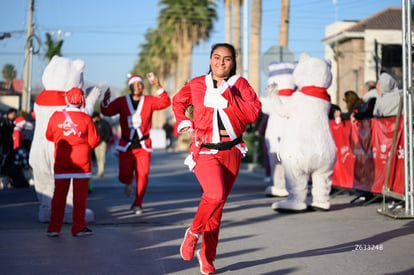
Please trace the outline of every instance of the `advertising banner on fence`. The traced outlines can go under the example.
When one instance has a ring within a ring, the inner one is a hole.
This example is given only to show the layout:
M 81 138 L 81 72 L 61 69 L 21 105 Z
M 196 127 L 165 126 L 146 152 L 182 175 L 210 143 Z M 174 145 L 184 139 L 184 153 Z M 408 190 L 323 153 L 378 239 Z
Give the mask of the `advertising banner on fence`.
M 396 117 L 384 118 L 360 120 L 353 124 L 349 120 L 336 124 L 335 121 L 330 121 L 331 131 L 337 147 L 337 160 L 332 178 L 333 186 L 376 193 L 381 193 L 385 181 L 389 160 L 391 153 L 392 142 L 396 121 Z M 388 185 L 391 191 L 404 195 L 404 150 L 403 131 L 402 127 L 403 123 L 403 119 L 401 118 L 396 141 L 396 145 L 393 157 Z

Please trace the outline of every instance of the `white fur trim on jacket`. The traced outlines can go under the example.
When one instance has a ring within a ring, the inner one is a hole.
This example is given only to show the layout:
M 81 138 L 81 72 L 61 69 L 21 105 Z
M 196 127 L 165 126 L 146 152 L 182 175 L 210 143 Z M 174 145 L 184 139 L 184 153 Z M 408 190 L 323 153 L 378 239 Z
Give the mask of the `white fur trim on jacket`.
M 189 120 L 183 120 L 177 127 L 177 132 L 181 133 L 182 129 L 187 128 L 185 127 L 190 127 L 191 129 L 192 125 L 192 122 Z
M 132 116 L 139 116 L 141 113 L 144 103 L 145 99 L 145 95 L 142 95 L 139 101 L 139 103 L 136 110 L 134 110 L 133 104 L 131 98 L 128 96 L 126 97 L 128 108 Z M 139 139 L 141 139 L 143 136 L 142 132 L 139 124 L 139 127 L 131 128 L 130 134 L 128 138 L 131 140 L 133 139 L 136 130 Z M 116 149 L 123 152 L 127 151 L 127 150 L 131 144 L 131 142 L 129 142 L 124 146 L 117 145 Z M 145 140 L 141 140 L 140 143 L 141 147 L 146 150 L 150 152 L 153 150 L 151 149 L 146 147 L 145 142 Z
M 220 104 L 213 104 L 214 106 L 205 106 L 214 108 L 213 119 L 212 123 L 213 128 L 212 143 L 220 143 L 220 137 L 218 125 L 218 114 L 219 114 L 225 128 L 228 133 L 231 140 L 235 140 L 237 137 L 234 130 L 229 118 L 223 109 L 227 108 L 228 101 L 223 97 L 221 95 L 227 88 L 232 87 L 237 80 L 241 76 L 237 75 L 230 77 L 228 81 L 223 81 L 219 88 L 214 88 L 213 84 L 213 80 L 211 74 L 206 76 L 206 85 L 207 87 L 206 94 L 215 94 L 221 97 L 225 100 L 226 104 L 225 105 L 223 100 Z M 242 152 L 243 158 L 247 152 L 247 147 L 245 146 L 243 147 L 239 144 L 235 146 Z M 211 150 L 200 151 L 200 154 L 216 154 L 219 150 L 209 149 Z M 206 104 L 206 101 L 203 102 Z
M 156 90 L 156 93 L 158 96 L 164 92 L 167 92 L 162 88 L 160 88 Z

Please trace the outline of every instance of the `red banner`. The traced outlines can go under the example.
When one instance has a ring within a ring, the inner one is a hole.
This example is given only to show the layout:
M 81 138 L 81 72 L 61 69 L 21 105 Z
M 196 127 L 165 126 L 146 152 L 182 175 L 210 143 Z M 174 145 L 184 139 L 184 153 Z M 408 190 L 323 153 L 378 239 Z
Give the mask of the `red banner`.
M 333 186 L 377 193 L 381 193 L 385 180 L 392 143 L 396 120 L 396 116 L 391 118 L 371 119 L 361 120 L 354 124 L 349 121 L 344 121 L 337 125 L 334 121 L 330 121 L 331 131 L 337 147 L 337 160 L 332 178 Z M 403 119 L 401 118 L 397 137 L 395 150 L 388 183 L 391 191 L 404 195 L 404 164 Z

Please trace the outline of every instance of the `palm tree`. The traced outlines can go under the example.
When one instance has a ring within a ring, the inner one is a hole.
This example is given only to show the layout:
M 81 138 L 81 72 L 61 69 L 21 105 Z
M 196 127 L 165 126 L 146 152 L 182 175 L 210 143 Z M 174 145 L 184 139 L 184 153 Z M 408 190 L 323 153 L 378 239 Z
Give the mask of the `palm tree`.
M 176 79 L 173 89 L 173 94 L 190 78 L 191 72 L 192 51 L 194 46 L 198 44 L 202 40 L 208 40 L 210 33 L 213 29 L 213 20 L 217 20 L 216 7 L 214 0 L 161 0 L 160 3 L 162 7 L 158 21 L 160 29 L 169 26 L 174 26 L 173 30 L 171 34 L 171 42 L 177 59 L 175 79 Z
M 167 29 L 157 29 L 149 30 L 146 34 L 146 43 L 142 44 L 139 57 L 139 61 L 133 69 L 132 73 L 137 74 L 144 74 L 150 72 L 154 72 L 160 80 L 166 90 L 167 89 L 167 84 L 171 69 L 175 63 L 175 58 L 169 38 L 170 38 L 167 34 L 171 32 L 171 27 L 167 27 Z M 161 128 L 165 122 L 167 117 L 167 112 L 171 111 L 164 109 L 153 113 L 152 128 Z
M 47 47 L 47 51 L 45 55 L 49 62 L 55 54 L 56 55 L 61 56 L 61 49 L 64 41 L 63 40 L 59 40 L 57 41 L 53 40 L 52 36 L 50 33 L 46 33 L 46 41 L 45 43 Z
M 241 74 L 242 62 L 241 41 L 241 9 L 242 1 L 244 0 L 230 0 L 232 1 L 233 11 L 233 29 L 232 38 L 233 38 L 232 42 L 234 47 L 235 47 L 236 53 L 236 61 L 238 65 L 237 68 L 237 74 Z
M 225 8 L 225 42 L 227 43 L 231 43 L 232 39 L 231 30 L 231 0 L 224 0 Z
M 172 27 L 165 29 L 152 29 L 147 32 L 145 36 L 146 42 L 140 46 L 141 50 L 139 56 L 139 60 L 132 72 L 138 74 L 142 74 L 150 72 L 154 72 L 160 80 L 160 82 L 165 83 L 170 75 L 172 64 L 175 64 L 176 59 L 171 45 L 169 33 L 173 30 Z
M 11 89 L 12 85 L 12 81 L 16 78 L 17 73 L 13 65 L 11 64 L 5 64 L 2 70 L 2 74 L 3 78 L 5 81 L 8 87 L 8 89 Z
M 255 90 L 258 95 L 260 94 L 260 64 L 261 28 L 262 1 L 263 0 L 252 0 L 251 9 L 251 19 L 250 42 L 250 58 L 249 81 L 252 86 Z

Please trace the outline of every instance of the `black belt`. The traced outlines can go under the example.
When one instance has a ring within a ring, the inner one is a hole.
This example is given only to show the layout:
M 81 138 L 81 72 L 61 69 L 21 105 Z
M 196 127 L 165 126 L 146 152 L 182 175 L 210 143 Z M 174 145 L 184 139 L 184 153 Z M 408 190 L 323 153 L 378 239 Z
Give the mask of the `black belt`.
M 150 137 L 148 136 L 150 135 L 146 135 L 142 137 L 143 138 L 131 140 L 127 138 L 124 136 L 122 136 L 122 140 L 123 139 L 131 143 L 130 144 L 128 147 L 128 150 L 133 149 L 143 148 L 142 147 L 140 142 Z
M 226 142 L 212 143 L 202 143 L 200 147 L 210 149 L 222 151 L 224 150 L 228 150 L 240 143 L 242 140 L 242 136 L 239 136 L 239 137 L 231 141 Z
M 140 139 L 137 141 L 141 141 L 146 139 L 149 138 L 149 135 L 146 135 L 144 136 Z M 123 139 L 129 142 L 132 142 L 134 140 L 131 140 L 128 138 L 124 136 L 122 136 L 122 140 Z

